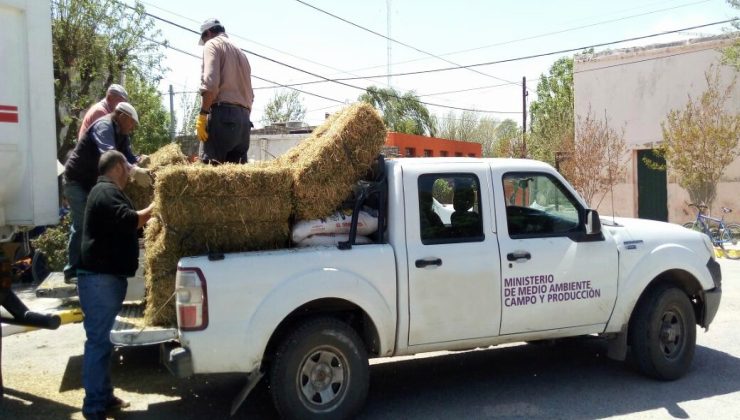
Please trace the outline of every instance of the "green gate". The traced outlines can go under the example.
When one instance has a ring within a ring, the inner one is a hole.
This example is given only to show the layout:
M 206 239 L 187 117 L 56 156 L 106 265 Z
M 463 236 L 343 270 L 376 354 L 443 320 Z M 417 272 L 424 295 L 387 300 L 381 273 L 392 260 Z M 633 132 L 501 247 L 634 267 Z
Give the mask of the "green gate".
M 637 169 L 638 201 L 638 217 L 641 218 L 668 222 L 667 195 L 667 179 L 665 170 L 656 170 L 647 166 L 643 159 L 646 158 L 661 165 L 665 165 L 665 160 L 660 156 L 654 154 L 652 150 L 638 150 L 637 155 L 638 162 Z

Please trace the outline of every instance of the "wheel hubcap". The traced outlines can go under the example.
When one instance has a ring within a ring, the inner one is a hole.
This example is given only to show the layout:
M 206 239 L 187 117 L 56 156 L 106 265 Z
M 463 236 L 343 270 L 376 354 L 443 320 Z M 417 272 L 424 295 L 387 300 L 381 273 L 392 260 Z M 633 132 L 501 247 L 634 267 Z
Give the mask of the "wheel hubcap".
M 661 321 L 660 336 L 661 347 L 664 354 L 667 358 L 674 358 L 679 355 L 683 347 L 684 332 L 682 319 L 678 313 L 672 311 L 668 311 L 663 314 Z
M 298 385 L 305 400 L 313 406 L 324 406 L 331 403 L 340 398 L 344 391 L 346 381 L 348 377 L 348 365 L 337 351 L 333 349 L 321 349 L 312 352 L 304 361 L 298 376 Z

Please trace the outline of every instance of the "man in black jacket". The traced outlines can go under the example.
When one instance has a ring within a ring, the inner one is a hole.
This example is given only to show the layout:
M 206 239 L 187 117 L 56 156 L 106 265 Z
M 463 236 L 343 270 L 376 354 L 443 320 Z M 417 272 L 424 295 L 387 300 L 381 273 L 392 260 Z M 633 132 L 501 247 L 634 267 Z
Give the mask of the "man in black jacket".
M 89 194 L 85 211 L 82 236 L 81 263 L 78 272 L 78 290 L 80 302 L 84 315 L 84 325 L 86 336 L 83 364 L 83 384 L 85 391 L 83 414 L 87 419 L 104 419 L 106 411 L 126 407 L 128 403 L 114 396 L 110 378 L 109 362 L 113 346 L 109 338 L 109 333 L 120 310 L 127 291 L 127 277 L 133 276 L 138 266 L 138 241 L 137 232 L 151 216 L 153 204 L 142 210 L 136 211 L 128 197 L 122 191 L 129 179 L 130 166 L 122 152 L 111 150 L 102 154 L 99 160 L 98 170 L 101 175 Z
M 113 112 L 95 121 L 80 139 L 65 164 L 64 185 L 64 193 L 70 205 L 72 224 L 68 246 L 68 262 L 64 269 L 65 279 L 69 280 L 76 277 L 80 262 L 80 244 L 85 206 L 88 194 L 94 185 L 99 174 L 98 169 L 98 164 L 101 154 L 108 150 L 116 150 L 124 154 L 135 182 L 142 186 L 150 185 L 151 179 L 145 169 L 136 166 L 142 156 L 135 156 L 131 151 L 130 135 L 139 122 L 137 113 L 133 106 L 126 102 L 120 102 Z

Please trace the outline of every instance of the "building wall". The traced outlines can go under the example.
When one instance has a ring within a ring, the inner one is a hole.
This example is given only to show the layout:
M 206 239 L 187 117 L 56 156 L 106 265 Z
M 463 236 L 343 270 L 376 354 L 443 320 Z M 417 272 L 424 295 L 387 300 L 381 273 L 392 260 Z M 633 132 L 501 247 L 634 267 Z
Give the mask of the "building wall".
M 397 147 L 401 156 L 408 157 L 453 157 L 457 156 L 472 157 L 482 157 L 482 145 L 478 143 L 452 140 L 429 137 L 395 132 L 388 132 L 386 142 L 386 146 L 393 146 Z
M 690 43 L 677 43 L 614 51 L 577 59 L 574 64 L 574 85 L 575 115 L 584 118 L 590 110 L 598 118 L 607 117 L 609 125 L 618 130 L 624 127 L 625 141 L 629 150 L 625 159 L 627 170 L 626 181 L 615 188 L 613 205 L 610 192 L 601 202 L 599 209 L 601 213 L 633 217 L 638 216 L 637 171 L 636 150 L 653 148 L 662 141 L 661 123 L 671 109 L 682 109 L 690 96 L 697 99 L 707 88 L 704 74 L 712 64 L 717 64 L 720 57 L 719 48 L 730 44 L 731 40 L 725 37 L 714 37 L 694 41 Z M 718 189 L 718 199 L 713 203 L 713 207 L 725 206 L 740 210 L 740 161 L 736 160 L 725 172 Z M 694 213 L 688 206 L 688 193 L 679 186 L 669 170 L 668 175 L 667 198 L 668 216 L 670 222 L 681 222 L 692 218 Z M 733 96 L 726 105 L 728 112 L 740 112 L 740 85 L 736 85 Z M 721 65 L 721 82 L 726 86 L 735 75 L 734 69 Z M 740 221 L 740 215 L 733 218 Z

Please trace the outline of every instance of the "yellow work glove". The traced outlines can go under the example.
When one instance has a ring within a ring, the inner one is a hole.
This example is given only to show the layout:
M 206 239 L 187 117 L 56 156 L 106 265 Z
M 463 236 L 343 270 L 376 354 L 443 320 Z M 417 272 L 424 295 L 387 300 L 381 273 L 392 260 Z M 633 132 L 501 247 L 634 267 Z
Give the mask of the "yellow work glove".
M 139 187 L 150 188 L 153 184 L 153 180 L 148 170 L 134 165 L 131 169 L 130 176 L 131 180 Z
M 203 114 L 199 114 L 196 123 L 196 131 L 198 139 L 202 142 L 206 142 L 208 139 L 208 134 L 206 130 L 207 122 L 207 115 Z

